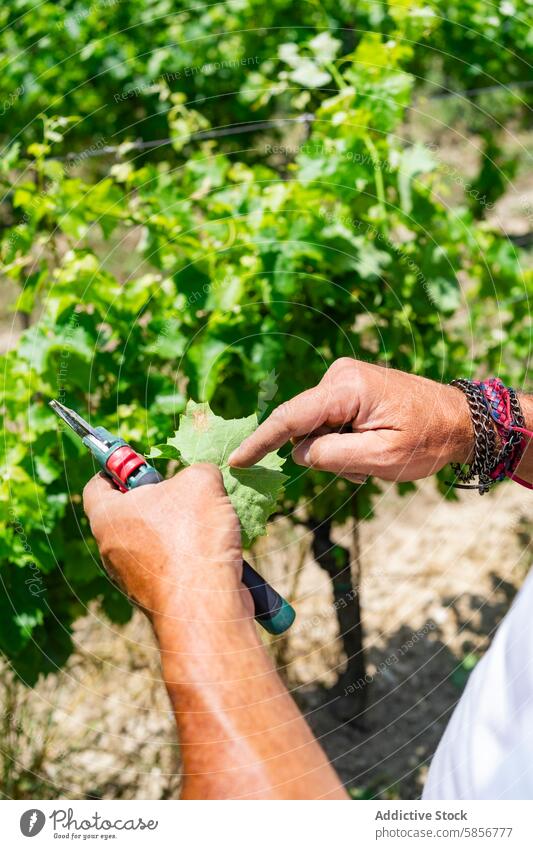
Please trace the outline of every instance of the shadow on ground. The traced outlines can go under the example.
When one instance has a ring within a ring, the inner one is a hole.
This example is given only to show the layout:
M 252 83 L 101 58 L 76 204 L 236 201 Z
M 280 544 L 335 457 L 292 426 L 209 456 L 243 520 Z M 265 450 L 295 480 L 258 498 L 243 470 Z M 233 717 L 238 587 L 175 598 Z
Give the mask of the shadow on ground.
M 367 650 L 368 685 L 350 679 L 350 664 L 334 688 L 302 688 L 295 695 L 316 735 L 354 798 L 391 798 L 414 799 L 420 796 L 429 763 L 472 669 L 488 647 L 493 633 L 507 611 L 516 592 L 515 587 L 491 573 L 493 592 L 489 600 L 477 594 L 464 595 L 459 599 L 443 599 L 443 606 L 448 608 L 454 618 L 456 631 L 460 636 L 460 650 L 452 653 L 440 626 L 430 620 L 415 632 L 404 626 L 388 637 L 384 644 Z

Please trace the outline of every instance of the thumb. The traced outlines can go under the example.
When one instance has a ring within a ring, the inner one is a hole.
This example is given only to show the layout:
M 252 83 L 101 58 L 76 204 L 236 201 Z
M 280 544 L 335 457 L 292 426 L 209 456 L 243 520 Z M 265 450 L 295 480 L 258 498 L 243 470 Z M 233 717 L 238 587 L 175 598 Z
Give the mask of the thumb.
M 91 478 L 84 488 L 83 493 L 83 504 L 85 512 L 90 519 L 97 509 L 100 509 L 113 500 L 122 496 L 120 492 L 108 476 L 101 472 Z
M 332 472 L 339 475 L 359 475 L 363 477 L 369 475 L 380 475 L 387 467 L 387 457 L 389 450 L 386 438 L 374 431 L 369 431 L 361 433 L 331 433 L 302 440 L 293 450 L 292 455 L 295 462 L 301 465 Z

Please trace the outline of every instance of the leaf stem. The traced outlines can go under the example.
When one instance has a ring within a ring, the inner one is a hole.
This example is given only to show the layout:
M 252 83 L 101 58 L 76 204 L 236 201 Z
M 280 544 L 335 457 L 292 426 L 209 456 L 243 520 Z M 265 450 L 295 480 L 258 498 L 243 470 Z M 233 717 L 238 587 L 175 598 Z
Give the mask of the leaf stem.
M 372 159 L 374 167 L 374 175 L 376 190 L 376 194 L 381 213 L 381 218 L 380 227 L 384 236 L 388 236 L 387 216 L 385 191 L 380 159 L 375 145 L 369 135 L 364 133 L 364 141 Z

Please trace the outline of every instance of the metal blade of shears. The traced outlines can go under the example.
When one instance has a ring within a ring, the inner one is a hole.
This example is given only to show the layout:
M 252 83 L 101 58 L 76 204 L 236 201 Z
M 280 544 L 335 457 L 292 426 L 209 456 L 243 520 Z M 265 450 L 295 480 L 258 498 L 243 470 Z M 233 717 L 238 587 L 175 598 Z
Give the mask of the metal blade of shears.
M 95 431 L 88 422 L 73 410 L 65 406 L 56 400 L 52 400 L 48 404 L 60 418 L 82 439 L 88 438 L 102 448 L 104 449 L 108 446 Z

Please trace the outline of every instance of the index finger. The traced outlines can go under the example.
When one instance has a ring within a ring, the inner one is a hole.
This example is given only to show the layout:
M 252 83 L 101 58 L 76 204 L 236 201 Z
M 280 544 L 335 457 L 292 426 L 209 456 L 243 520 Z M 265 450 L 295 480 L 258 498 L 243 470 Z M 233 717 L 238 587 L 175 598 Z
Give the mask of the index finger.
M 256 463 L 270 452 L 279 448 L 292 438 L 305 436 L 314 432 L 326 421 L 328 414 L 324 394 L 324 389 L 320 385 L 303 392 L 276 408 L 272 413 L 230 456 L 228 462 L 232 467 L 248 467 Z

